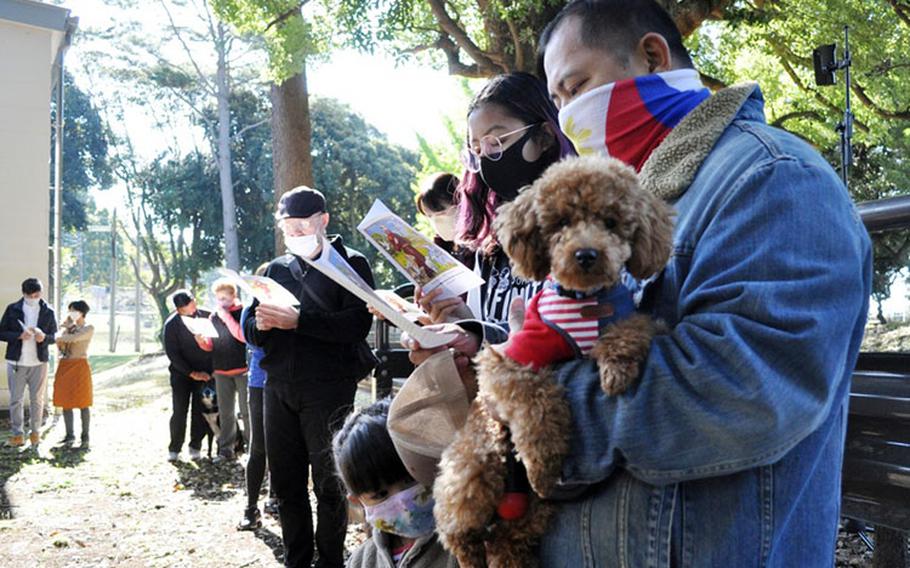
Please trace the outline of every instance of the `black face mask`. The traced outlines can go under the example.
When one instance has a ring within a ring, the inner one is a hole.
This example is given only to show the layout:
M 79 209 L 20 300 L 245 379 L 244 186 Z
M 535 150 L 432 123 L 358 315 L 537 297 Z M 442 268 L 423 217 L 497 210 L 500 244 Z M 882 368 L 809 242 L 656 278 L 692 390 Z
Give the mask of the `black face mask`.
M 534 182 L 541 175 L 545 169 L 558 159 L 558 146 L 554 145 L 546 151 L 534 162 L 527 162 L 522 155 L 522 151 L 526 143 L 532 136 L 536 128 L 532 128 L 517 141 L 507 149 L 503 153 L 499 160 L 494 161 L 486 157 L 481 157 L 481 166 L 480 175 L 486 185 L 505 202 L 511 201 L 518 195 L 519 189 Z

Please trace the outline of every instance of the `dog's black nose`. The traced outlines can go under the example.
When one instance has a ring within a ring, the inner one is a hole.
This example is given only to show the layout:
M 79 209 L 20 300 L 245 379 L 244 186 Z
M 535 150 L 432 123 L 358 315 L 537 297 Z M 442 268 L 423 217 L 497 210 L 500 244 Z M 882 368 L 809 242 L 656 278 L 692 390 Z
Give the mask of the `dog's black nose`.
M 575 252 L 575 257 L 577 262 L 581 268 L 586 269 L 590 268 L 596 261 L 599 253 L 594 249 L 588 248 L 584 249 L 580 249 Z

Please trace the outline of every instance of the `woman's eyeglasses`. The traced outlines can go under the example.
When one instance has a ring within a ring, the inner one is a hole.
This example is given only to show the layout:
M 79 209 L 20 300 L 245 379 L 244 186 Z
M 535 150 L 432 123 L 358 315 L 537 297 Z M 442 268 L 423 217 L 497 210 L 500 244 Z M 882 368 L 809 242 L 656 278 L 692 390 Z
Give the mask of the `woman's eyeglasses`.
M 487 135 L 482 137 L 477 144 L 477 148 L 469 145 L 462 150 L 461 159 L 464 165 L 470 172 L 475 173 L 479 172 L 481 168 L 481 158 L 485 157 L 492 161 L 498 161 L 503 156 L 503 139 L 542 124 L 542 122 L 525 126 L 498 136 L 492 135 Z

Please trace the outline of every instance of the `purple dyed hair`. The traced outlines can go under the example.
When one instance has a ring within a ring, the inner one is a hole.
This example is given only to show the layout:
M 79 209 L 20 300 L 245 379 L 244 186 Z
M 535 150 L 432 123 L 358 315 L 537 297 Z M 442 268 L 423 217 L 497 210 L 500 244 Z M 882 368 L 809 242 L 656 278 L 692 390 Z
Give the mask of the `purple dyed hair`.
M 468 109 L 468 118 L 477 109 L 488 104 L 496 104 L 509 115 L 527 124 L 546 123 L 555 134 L 559 149 L 559 159 L 576 153 L 572 144 L 560 130 L 557 110 L 549 96 L 544 84 L 532 74 L 520 72 L 494 76 L 474 98 Z M 480 175 L 466 170 L 457 189 L 460 199 L 456 242 L 473 250 L 480 250 L 485 254 L 491 254 L 498 245 L 492 225 L 501 200 L 483 181 Z

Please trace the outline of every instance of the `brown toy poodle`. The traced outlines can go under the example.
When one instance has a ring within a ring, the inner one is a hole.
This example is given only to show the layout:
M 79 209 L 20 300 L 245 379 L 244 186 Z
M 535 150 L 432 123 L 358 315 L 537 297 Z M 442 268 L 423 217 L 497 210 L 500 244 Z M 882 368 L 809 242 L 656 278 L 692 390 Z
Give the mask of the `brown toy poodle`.
M 559 479 L 562 461 L 569 447 L 570 415 L 560 387 L 553 378 L 550 364 L 587 355 L 598 363 L 603 391 L 611 395 L 620 394 L 634 384 L 656 328 L 649 316 L 634 313 L 630 290 L 621 283 L 623 268 L 633 277 L 644 280 L 662 270 L 669 257 L 672 241 L 671 210 L 660 199 L 641 189 L 633 169 L 612 158 L 578 157 L 556 163 L 511 203 L 502 206 L 495 223 L 496 233 L 517 275 L 530 280 L 548 280 L 543 290 L 528 305 L 524 326 L 503 346 L 486 346 L 476 358 L 479 391 L 466 423 L 443 455 L 435 486 L 437 530 L 444 545 L 453 552 L 462 567 L 524 567 L 536 565 L 533 548 L 545 530 L 553 507 L 545 498 Z M 514 469 L 507 466 L 512 445 L 525 470 L 531 490 L 518 514 L 503 505 L 506 481 L 512 479 Z

